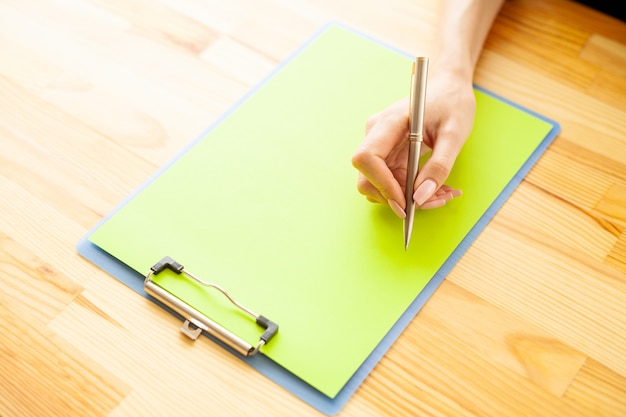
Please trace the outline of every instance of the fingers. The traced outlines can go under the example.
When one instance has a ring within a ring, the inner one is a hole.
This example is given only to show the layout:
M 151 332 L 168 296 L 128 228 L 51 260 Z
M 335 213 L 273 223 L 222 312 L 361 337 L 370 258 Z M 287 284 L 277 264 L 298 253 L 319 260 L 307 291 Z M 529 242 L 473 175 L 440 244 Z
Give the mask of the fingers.
M 399 106 L 395 105 L 369 119 L 366 128 L 366 136 L 352 158 L 352 164 L 361 173 L 357 185 L 359 192 L 371 200 L 385 204 L 389 204 L 389 199 L 397 202 L 401 208 L 405 206 L 405 201 L 402 188 L 396 177 L 406 170 L 406 160 L 402 166 L 396 162 L 401 160 L 402 148 L 406 146 L 406 138 L 408 130 L 408 118 L 406 110 L 401 111 Z
M 357 188 L 359 192 L 363 195 L 371 202 L 386 204 L 386 200 L 379 191 L 364 175 L 360 173 L 358 177 L 357 184 Z
M 431 198 L 419 207 L 422 210 L 438 208 L 444 206 L 449 201 L 453 199 L 462 195 L 462 191 L 453 188 L 447 185 L 443 185 Z
M 358 181 L 358 187 L 366 197 L 368 201 L 375 203 L 380 203 L 389 205 L 390 207 L 399 218 L 403 219 L 406 217 L 406 213 L 399 203 L 392 199 L 385 200 L 378 190 L 368 181 L 366 177 L 361 174 L 360 173 Z M 444 184 L 431 196 L 429 200 L 422 204 L 418 209 L 432 209 L 441 207 L 451 200 L 462 195 L 462 191 Z
M 406 113 L 385 111 L 369 119 L 366 128 L 366 137 L 352 159 L 353 166 L 360 171 L 356 187 L 369 201 L 389 205 L 398 217 L 405 218 L 406 214 L 404 208 L 406 204 L 402 186 L 399 182 L 406 174 L 406 159 L 408 155 L 406 151 L 407 135 Z M 443 184 L 448 176 L 462 145 L 462 141 L 453 134 L 444 135 L 439 134 L 431 156 L 422 168 L 416 182 L 417 187 L 413 197 L 419 208 L 430 209 L 440 207 L 452 199 L 461 195 L 461 191 Z
M 417 186 L 413 196 L 414 200 L 418 206 L 421 206 L 433 198 L 437 192 L 441 189 L 440 187 L 447 179 L 451 171 L 457 157 L 463 145 L 463 139 L 459 138 L 457 134 L 453 133 L 440 133 L 433 148 L 431 157 L 425 163 L 418 175 L 416 182 Z
M 368 118 L 366 125 L 366 136 L 352 158 L 352 164 L 360 173 L 357 185 L 358 191 L 370 201 L 389 205 L 400 218 L 404 218 L 406 203 L 403 188 L 406 175 L 408 152 L 408 129 L 407 98 Z M 431 114 L 431 121 L 426 127 L 425 145 L 432 147 L 432 154 L 421 169 L 417 178 L 413 197 L 418 207 L 425 209 L 440 207 L 452 199 L 460 195 L 460 191 L 444 185 L 467 136 L 467 131 L 471 130 L 471 122 L 466 124 L 468 117 L 459 117 L 458 113 L 446 113 L 450 106 L 432 106 L 436 109 Z M 469 99 L 464 101 L 465 107 L 470 108 L 473 102 Z
M 462 195 L 462 191 L 458 189 L 454 189 L 453 187 L 444 184 L 435 194 L 435 197 L 439 198 L 443 198 L 447 201 L 448 201 L 456 197 L 460 197 Z
M 405 204 L 402 190 L 399 184 L 383 159 L 375 155 L 370 154 L 366 152 L 357 152 L 352 159 L 353 165 L 361 172 L 357 184 L 357 190 L 371 201 L 387 204 L 390 199 L 396 201 L 402 206 Z

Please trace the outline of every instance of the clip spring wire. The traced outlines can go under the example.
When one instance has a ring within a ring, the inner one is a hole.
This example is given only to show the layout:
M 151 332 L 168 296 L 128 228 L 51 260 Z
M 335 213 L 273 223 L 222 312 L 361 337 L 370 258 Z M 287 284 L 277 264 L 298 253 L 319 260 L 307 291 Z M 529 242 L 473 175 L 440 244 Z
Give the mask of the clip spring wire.
M 186 318 L 180 331 L 193 340 L 197 339 L 203 330 L 217 338 L 245 356 L 251 356 L 257 353 L 275 334 L 278 330 L 278 325 L 265 317 L 256 313 L 234 300 L 224 289 L 217 285 L 203 280 L 188 271 L 180 264 L 169 257 L 164 257 L 151 268 L 144 281 L 144 288 L 146 292 Z M 177 274 L 183 274 L 203 286 L 213 288 L 219 291 L 235 306 L 253 318 L 258 325 L 266 330 L 260 337 L 258 344 L 253 346 L 224 328 L 153 281 L 152 276 L 160 273 L 167 268 Z

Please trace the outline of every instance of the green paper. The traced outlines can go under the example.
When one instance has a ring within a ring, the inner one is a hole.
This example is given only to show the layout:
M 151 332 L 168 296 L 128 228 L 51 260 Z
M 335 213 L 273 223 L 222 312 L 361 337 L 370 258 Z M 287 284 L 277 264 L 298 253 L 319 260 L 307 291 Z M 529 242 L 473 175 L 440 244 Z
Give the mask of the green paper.
M 356 190 L 357 171 L 351 166 L 350 157 L 363 139 L 365 120 L 408 93 L 411 59 L 341 27 L 331 26 L 299 53 L 167 169 L 99 227 L 89 240 L 143 275 L 163 256 L 171 256 L 194 274 L 227 290 L 239 303 L 279 324 L 279 332 L 261 352 L 329 397 L 334 397 L 369 355 L 551 130 L 551 124 L 476 90 L 477 110 L 474 130 L 457 161 L 448 183 L 465 193 L 441 209 L 417 212 L 410 249 L 404 251 L 402 222 L 387 207 L 368 203 Z M 255 346 L 262 330 L 214 289 L 203 288 L 170 272 L 157 275 L 155 281 Z

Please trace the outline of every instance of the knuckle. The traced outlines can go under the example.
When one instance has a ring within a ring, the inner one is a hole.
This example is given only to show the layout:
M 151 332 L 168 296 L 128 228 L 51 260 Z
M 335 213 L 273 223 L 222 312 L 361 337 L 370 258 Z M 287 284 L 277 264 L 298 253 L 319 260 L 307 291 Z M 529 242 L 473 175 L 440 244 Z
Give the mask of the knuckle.
M 429 161 L 429 170 L 431 174 L 437 181 L 440 186 L 450 174 L 453 161 L 451 161 L 446 158 L 431 158 Z
M 367 195 L 368 186 L 368 182 L 365 178 L 359 177 L 358 181 L 357 182 L 357 189 L 359 193 L 363 195 Z
M 360 147 L 353 155 L 351 160 L 352 164 L 355 168 L 359 169 L 367 165 L 371 159 L 372 157 L 370 153 L 364 149 Z
M 395 130 L 401 127 L 405 127 L 408 128 L 408 113 L 395 111 L 395 109 L 387 109 L 369 117 L 366 122 L 366 132 L 368 132 L 376 125 L 382 125 L 386 129 L 391 129 Z
M 389 126 L 404 125 L 405 123 L 408 129 L 408 113 L 401 113 L 393 111 L 388 111 L 379 115 L 378 120 L 379 122 Z
M 365 128 L 367 133 L 378 121 L 379 119 L 379 113 L 378 113 L 369 117 L 366 121 Z
M 359 176 L 357 183 L 357 189 L 360 194 L 366 197 L 367 201 L 379 203 L 381 202 L 381 195 L 371 182 L 367 178 L 363 176 Z

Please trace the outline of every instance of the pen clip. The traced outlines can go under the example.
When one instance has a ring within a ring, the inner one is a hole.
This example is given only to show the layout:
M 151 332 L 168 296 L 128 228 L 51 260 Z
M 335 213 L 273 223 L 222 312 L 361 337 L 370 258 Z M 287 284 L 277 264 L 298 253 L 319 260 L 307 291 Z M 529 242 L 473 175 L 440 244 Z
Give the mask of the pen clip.
M 420 141 L 422 140 L 424 117 L 427 78 L 429 59 L 428 57 L 417 57 L 412 65 L 411 82 L 409 105 L 409 129 L 410 135 L 416 138 Z

